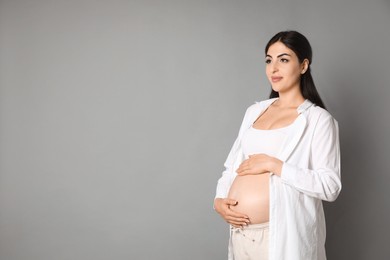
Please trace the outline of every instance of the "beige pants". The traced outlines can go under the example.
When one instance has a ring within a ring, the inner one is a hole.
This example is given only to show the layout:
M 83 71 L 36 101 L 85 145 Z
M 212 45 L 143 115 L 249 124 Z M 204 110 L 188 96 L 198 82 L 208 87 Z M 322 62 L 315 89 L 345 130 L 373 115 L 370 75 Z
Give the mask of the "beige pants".
M 234 260 L 268 260 L 268 245 L 269 227 L 269 223 L 256 224 L 252 224 L 242 228 L 238 228 L 232 227 L 232 236 L 231 238 L 233 249 Z

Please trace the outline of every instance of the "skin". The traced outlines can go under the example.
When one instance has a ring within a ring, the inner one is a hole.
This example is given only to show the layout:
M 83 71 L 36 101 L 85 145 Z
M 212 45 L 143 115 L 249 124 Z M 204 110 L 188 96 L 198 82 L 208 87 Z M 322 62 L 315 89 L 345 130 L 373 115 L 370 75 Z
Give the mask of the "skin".
M 309 61 L 306 59 L 300 62 L 296 54 L 281 42 L 276 42 L 269 47 L 265 60 L 266 62 L 266 75 L 271 84 L 273 90 L 279 92 L 279 99 L 272 103 L 266 111 L 262 113 L 252 126 L 259 129 L 274 129 L 283 127 L 292 123 L 298 115 L 296 110 L 299 105 L 303 103 L 305 99 L 302 95 L 299 84 L 301 75 L 305 73 L 309 65 Z M 248 159 L 243 161 L 237 170 L 237 175 L 262 174 L 271 172 L 280 177 L 282 173 L 283 162 L 277 158 L 269 156 L 265 154 L 253 154 Z M 235 227 L 243 227 L 251 222 L 247 215 L 233 211 L 230 207 L 240 202 L 226 198 L 216 198 L 214 202 L 214 208 L 221 216 L 225 221 Z

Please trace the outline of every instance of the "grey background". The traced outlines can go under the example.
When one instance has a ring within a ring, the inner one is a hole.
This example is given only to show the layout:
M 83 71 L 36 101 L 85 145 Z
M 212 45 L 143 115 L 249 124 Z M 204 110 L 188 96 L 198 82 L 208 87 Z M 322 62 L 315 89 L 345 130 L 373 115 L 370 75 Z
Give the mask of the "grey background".
M 212 209 L 216 182 L 223 169 L 223 163 L 234 140 L 246 108 L 255 101 L 267 98 L 270 88 L 264 73 L 264 46 L 271 36 L 280 30 L 295 29 L 306 35 L 312 44 L 314 55 L 312 70 L 317 87 L 330 111 L 340 123 L 343 190 L 337 202 L 325 204 L 328 228 L 327 246 L 329 259 L 389 259 L 390 176 L 389 168 L 390 54 L 390 1 L 335 0 L 251 1 L 95 1 L 89 0 L 67 1 L 44 1 L 0 0 L 0 260 L 163 259 L 226 259 L 228 227 Z

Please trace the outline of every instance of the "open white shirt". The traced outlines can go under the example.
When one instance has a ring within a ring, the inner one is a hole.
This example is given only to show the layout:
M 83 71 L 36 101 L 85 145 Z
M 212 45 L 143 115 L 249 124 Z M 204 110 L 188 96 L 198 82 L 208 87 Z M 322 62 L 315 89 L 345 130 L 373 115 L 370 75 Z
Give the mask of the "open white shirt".
M 283 162 L 281 177 L 271 173 L 270 184 L 270 215 L 269 260 L 326 260 L 325 243 L 326 231 L 322 200 L 334 201 L 341 191 L 340 166 L 340 152 L 338 122 L 325 110 L 313 104 L 309 100 L 305 100 L 297 109 L 298 115 L 295 121 L 293 130 L 287 138 L 286 144 L 280 153 L 279 157 Z M 261 102 L 257 102 L 249 107 L 246 112 L 237 137 L 224 165 L 225 169 L 217 183 L 216 198 L 226 198 L 232 183 L 237 174 L 236 170 L 245 158 L 241 146 L 241 140 L 243 132 L 250 127 L 259 115 L 273 103 L 276 99 L 270 99 Z M 234 260 L 232 253 L 230 242 L 229 251 L 229 260 Z

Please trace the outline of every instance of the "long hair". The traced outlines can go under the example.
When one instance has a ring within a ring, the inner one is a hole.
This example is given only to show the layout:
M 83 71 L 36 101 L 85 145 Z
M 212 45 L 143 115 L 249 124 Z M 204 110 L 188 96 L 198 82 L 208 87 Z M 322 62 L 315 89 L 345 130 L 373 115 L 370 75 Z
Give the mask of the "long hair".
M 308 69 L 306 71 L 300 78 L 300 89 L 302 94 L 304 98 L 309 100 L 316 105 L 326 109 L 324 104 L 316 88 L 311 74 L 310 65 L 312 62 L 312 49 L 310 44 L 306 37 L 300 33 L 296 31 L 282 31 L 273 36 L 267 44 L 265 48 L 265 54 L 267 54 L 269 47 L 276 42 L 280 42 L 293 51 L 297 56 L 300 63 L 304 62 L 304 59 L 308 59 L 309 63 Z M 279 97 L 279 93 L 271 89 L 270 98 Z

